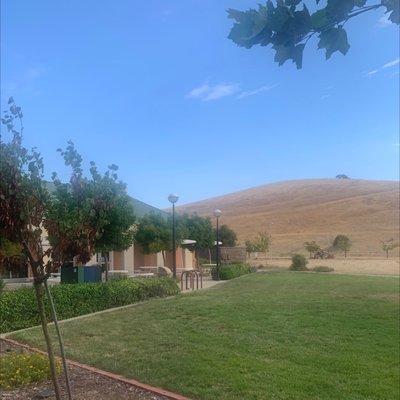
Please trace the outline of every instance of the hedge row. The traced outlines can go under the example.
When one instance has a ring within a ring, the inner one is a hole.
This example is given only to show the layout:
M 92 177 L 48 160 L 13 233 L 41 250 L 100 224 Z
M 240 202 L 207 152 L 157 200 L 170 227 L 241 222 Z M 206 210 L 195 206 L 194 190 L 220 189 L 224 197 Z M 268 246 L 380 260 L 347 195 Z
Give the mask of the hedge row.
M 238 264 L 233 264 L 221 265 L 219 269 L 219 278 L 222 280 L 229 280 L 256 271 L 257 269 L 250 266 L 246 264 L 236 263 Z M 217 271 L 216 267 L 212 267 L 211 273 L 213 280 L 217 279 Z
M 58 318 L 61 320 L 106 309 L 130 304 L 154 297 L 165 297 L 179 293 L 177 282 L 170 278 L 144 278 L 140 279 L 127 279 L 112 281 L 105 283 L 67 284 L 50 287 L 55 302 Z M 23 288 L 0 294 L 0 333 L 26 328 L 40 324 L 34 290 L 33 288 Z M 51 313 L 48 302 L 46 305 L 46 310 L 49 322 Z

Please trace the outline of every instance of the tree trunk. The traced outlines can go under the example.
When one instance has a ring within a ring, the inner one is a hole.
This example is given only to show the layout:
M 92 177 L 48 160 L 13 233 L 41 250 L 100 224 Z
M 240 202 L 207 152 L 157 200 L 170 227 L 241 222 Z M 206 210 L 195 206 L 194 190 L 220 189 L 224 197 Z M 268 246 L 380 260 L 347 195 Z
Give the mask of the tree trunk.
M 208 248 L 209 260 L 209 264 L 211 264 L 212 263 L 211 250 L 212 249 Z
M 72 396 L 71 387 L 69 376 L 67 363 L 66 358 L 65 351 L 61 334 L 59 327 L 58 320 L 54 303 L 52 295 L 47 282 L 45 279 L 44 284 L 47 296 L 49 300 L 51 309 L 52 316 L 56 331 L 59 343 L 60 350 L 65 378 L 68 397 L 69 400 L 72 400 Z
M 388 259 L 389 250 L 386 250 L 386 255 L 387 257 L 386 258 Z
M 54 386 L 55 396 L 57 400 L 61 400 L 59 384 L 58 385 L 55 360 L 52 345 L 51 340 L 48 329 L 43 298 L 44 294 L 43 286 L 42 282 L 35 282 L 34 285 L 39 314 L 40 316 L 42 328 L 46 344 L 49 362 L 51 377 Z
M 344 251 L 345 258 L 347 258 L 347 250 Z

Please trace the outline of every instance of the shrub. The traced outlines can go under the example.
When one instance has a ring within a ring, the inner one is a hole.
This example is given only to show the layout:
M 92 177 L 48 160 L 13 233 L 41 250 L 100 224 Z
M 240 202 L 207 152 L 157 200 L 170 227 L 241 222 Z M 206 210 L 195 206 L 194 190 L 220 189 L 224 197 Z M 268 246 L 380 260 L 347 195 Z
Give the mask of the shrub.
M 179 290 L 177 282 L 170 278 L 140 278 L 136 279 L 125 279 L 100 283 L 90 283 L 59 285 L 51 288 L 59 319 L 65 319 L 106 309 L 130 304 L 154 297 L 163 297 L 178 294 Z M 13 291 L 5 292 L 0 295 L 0 333 L 26 328 L 40 324 L 34 292 L 34 288 L 23 288 Z M 50 305 L 46 302 L 46 311 L 48 319 L 51 320 Z
M 248 274 L 252 272 L 255 272 L 253 268 L 246 264 L 238 263 L 237 264 L 233 264 L 221 265 L 220 268 L 219 275 L 221 280 L 227 280 L 235 278 L 245 274 Z M 211 275 L 213 280 L 217 280 L 217 270 L 214 266 L 211 270 Z
M 298 254 L 296 254 L 292 256 L 292 263 L 289 269 L 295 271 L 307 271 L 308 269 L 306 266 L 308 261 L 307 260 L 304 255 Z
M 3 279 L 0 279 L 0 295 L 3 291 L 5 286 L 5 283 Z
M 330 272 L 334 271 L 334 268 L 333 268 L 326 266 L 316 266 L 310 269 L 315 272 Z
M 9 354 L 5 355 L 0 358 L 0 388 L 7 390 L 15 388 L 33 383 L 37 383 L 46 380 L 50 378 L 50 372 L 48 358 L 43 355 L 35 353 L 25 353 L 27 352 L 20 353 L 12 352 Z M 58 375 L 61 371 L 61 367 L 60 362 L 56 362 L 56 368 Z

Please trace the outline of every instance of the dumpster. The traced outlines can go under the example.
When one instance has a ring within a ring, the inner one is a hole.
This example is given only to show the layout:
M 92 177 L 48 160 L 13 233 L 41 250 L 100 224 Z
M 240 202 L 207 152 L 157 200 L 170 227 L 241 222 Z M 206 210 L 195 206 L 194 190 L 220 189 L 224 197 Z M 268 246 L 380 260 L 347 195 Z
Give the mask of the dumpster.
M 68 283 L 74 283 L 97 282 L 101 282 L 102 278 L 102 269 L 100 265 L 84 266 L 73 266 L 66 264 L 61 267 L 61 284 Z

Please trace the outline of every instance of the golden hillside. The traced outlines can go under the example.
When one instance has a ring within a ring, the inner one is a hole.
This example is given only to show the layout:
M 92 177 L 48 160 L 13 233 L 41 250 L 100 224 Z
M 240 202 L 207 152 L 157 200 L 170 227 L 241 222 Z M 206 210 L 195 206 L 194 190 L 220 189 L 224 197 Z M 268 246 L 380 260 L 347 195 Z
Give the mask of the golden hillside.
M 382 256 L 379 240 L 399 237 L 399 182 L 391 181 L 349 180 L 325 179 L 323 180 L 304 180 L 280 182 L 257 187 L 181 206 L 178 208 L 179 212 L 195 212 L 202 216 L 212 216 L 213 209 L 220 208 L 223 212 L 220 223 L 228 225 L 236 231 L 240 244 L 263 231 L 271 233 L 273 240 L 271 251 L 273 255 L 284 255 L 303 249 L 304 241 L 315 240 L 322 246 L 326 247 L 330 245 L 337 234 L 346 234 L 353 240 L 352 255 L 371 255 Z

